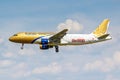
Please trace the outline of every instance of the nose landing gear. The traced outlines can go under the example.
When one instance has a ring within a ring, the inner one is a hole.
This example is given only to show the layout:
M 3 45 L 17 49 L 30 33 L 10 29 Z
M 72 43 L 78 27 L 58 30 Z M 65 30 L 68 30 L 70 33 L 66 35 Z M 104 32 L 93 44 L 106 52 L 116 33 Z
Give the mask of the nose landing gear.
M 58 52 L 59 52 L 59 46 L 55 46 L 55 51 Z
M 25 48 L 24 47 L 24 43 L 22 43 L 21 49 Z

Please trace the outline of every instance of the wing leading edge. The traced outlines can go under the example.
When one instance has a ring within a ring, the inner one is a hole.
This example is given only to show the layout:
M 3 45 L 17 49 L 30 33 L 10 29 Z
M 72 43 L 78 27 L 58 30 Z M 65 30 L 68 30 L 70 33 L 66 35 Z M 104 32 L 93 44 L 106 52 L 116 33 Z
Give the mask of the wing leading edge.
M 65 29 L 61 31 L 54 35 L 49 38 L 50 44 L 53 46 L 55 46 L 55 51 L 58 52 L 59 52 L 59 46 L 58 45 L 60 44 L 61 38 L 62 38 L 67 34 L 65 33 L 69 30 L 67 29 Z
M 55 43 L 56 44 L 60 43 L 61 38 L 62 38 L 67 34 L 65 33 L 69 30 L 67 29 L 65 29 L 61 31 L 54 35 L 49 38 L 50 43 Z

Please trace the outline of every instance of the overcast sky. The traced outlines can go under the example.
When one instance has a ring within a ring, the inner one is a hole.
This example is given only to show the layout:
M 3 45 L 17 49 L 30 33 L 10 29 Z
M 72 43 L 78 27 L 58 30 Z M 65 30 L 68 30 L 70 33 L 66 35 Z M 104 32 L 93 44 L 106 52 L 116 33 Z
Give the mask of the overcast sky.
M 5 80 L 120 80 L 120 31 L 120 19 L 120 1 L 118 0 L 0 0 L 0 79 Z M 53 49 L 46 50 L 44 51 L 39 49 L 39 45 L 26 45 L 24 46 L 24 50 L 20 50 L 21 44 L 18 44 L 7 41 L 9 37 L 18 32 L 28 31 L 29 32 L 56 32 L 63 29 L 64 28 L 68 28 L 70 29 L 68 33 L 90 33 L 106 18 L 110 19 L 111 22 L 109 28 L 108 33 L 110 33 L 113 39 L 108 41 L 90 45 L 78 46 L 70 46 L 60 47 L 60 51 L 59 53 L 55 53 L 54 47 Z

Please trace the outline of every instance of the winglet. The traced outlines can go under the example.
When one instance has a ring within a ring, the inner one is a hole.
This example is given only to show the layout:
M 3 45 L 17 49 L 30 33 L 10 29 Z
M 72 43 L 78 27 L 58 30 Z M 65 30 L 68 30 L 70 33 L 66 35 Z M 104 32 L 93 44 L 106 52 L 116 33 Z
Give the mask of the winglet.
M 105 19 L 96 29 L 97 30 L 95 30 L 91 33 L 93 34 L 97 37 L 103 36 L 103 35 L 107 33 L 107 31 L 109 24 L 110 20 L 109 19 Z

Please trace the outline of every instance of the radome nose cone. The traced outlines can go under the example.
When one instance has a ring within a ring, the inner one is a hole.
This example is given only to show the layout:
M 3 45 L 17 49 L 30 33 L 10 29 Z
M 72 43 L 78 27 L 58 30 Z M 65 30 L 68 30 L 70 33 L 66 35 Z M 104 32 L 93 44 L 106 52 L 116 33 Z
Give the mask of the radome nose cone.
M 10 36 L 9 41 L 13 41 L 13 38 L 11 37 Z

